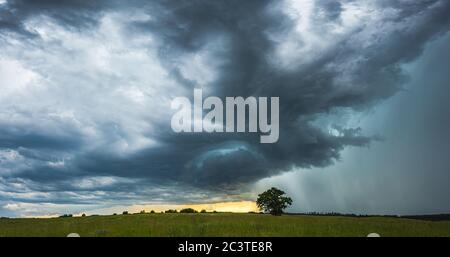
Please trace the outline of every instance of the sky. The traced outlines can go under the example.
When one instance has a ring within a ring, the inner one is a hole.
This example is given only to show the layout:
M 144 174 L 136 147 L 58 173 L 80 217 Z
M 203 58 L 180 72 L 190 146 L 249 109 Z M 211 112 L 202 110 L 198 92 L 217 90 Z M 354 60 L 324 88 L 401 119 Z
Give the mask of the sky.
M 234 205 L 236 210 L 253 210 L 257 194 L 273 186 L 285 190 L 294 200 L 289 212 L 334 212 L 368 214 L 422 214 L 450 212 L 450 143 L 449 88 L 450 2 L 446 0 L 393 0 L 332 1 L 319 0 L 177 1 L 105 0 L 91 1 L 69 0 L 0 0 L 0 216 L 48 216 L 66 213 L 106 213 L 120 210 L 174 206 L 218 207 Z M 202 89 L 205 95 L 223 98 L 232 96 L 280 97 L 280 133 L 278 143 L 261 145 L 258 133 L 176 133 L 170 128 L 171 100 L 180 96 L 191 98 L 195 88 Z

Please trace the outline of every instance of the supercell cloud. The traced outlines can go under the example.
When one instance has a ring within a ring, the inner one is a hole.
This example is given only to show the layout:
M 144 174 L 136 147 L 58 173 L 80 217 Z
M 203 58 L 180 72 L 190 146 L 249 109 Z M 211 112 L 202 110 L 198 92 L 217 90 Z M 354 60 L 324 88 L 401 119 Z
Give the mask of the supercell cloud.
M 183 202 L 245 198 L 248 186 L 259 180 L 298 168 L 328 167 L 339 160 L 341 151 L 348 146 L 367 146 L 384 135 L 368 134 L 357 124 L 345 118 L 350 113 L 362 112 L 380 104 L 401 90 L 409 76 L 401 66 L 420 58 L 426 43 L 447 33 L 450 23 L 450 4 L 447 0 L 413 1 L 260 1 L 87 1 L 69 0 L 21 1 L 7 0 L 0 3 L 0 215 L 43 214 L 47 209 L 75 211 L 97 206 L 136 202 Z M 253 133 L 211 134 L 204 133 L 176 134 L 170 129 L 170 101 L 177 96 L 192 97 L 193 88 L 202 88 L 205 96 L 275 96 L 280 97 L 280 138 L 276 144 L 259 144 L 259 135 Z

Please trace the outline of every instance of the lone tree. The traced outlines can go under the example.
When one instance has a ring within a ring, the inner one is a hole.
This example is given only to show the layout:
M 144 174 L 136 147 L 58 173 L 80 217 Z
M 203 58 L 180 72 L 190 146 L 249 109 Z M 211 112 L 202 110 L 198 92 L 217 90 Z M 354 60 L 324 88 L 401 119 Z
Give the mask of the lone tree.
M 257 205 L 262 211 L 267 212 L 273 215 L 280 215 L 283 213 L 283 209 L 284 209 L 292 204 L 292 199 L 289 197 L 285 196 L 285 192 L 281 190 L 274 187 L 272 187 L 272 188 L 258 195 L 257 202 L 256 200 Z

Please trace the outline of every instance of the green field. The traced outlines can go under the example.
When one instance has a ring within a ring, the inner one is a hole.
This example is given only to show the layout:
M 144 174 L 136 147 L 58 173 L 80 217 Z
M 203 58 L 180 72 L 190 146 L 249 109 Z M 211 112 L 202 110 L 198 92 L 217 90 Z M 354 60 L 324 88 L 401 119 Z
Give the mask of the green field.
M 228 213 L 198 214 L 142 214 L 107 216 L 72 217 L 64 218 L 36 219 L 0 219 L 0 236 L 65 236 L 72 232 L 79 233 L 82 237 L 115 236 L 365 236 L 369 233 L 374 232 L 378 233 L 382 236 L 450 236 L 450 221 L 427 221 L 399 218 L 377 217 L 350 217 L 328 216 L 291 215 L 275 216 L 256 214 L 236 214 Z

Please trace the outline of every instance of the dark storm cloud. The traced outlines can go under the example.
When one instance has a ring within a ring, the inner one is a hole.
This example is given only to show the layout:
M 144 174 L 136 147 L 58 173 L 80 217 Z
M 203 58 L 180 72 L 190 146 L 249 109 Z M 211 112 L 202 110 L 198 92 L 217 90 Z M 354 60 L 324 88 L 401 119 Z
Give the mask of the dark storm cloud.
M 339 1 L 331 0 L 320 0 L 322 1 L 317 1 L 317 4 L 319 11 L 322 11 L 324 16 L 328 19 L 333 20 L 340 18 L 340 15 L 342 11 L 342 5 Z
M 164 44 L 161 54 L 162 62 L 174 62 L 180 53 L 196 51 L 219 35 L 224 34 L 230 43 L 227 54 L 216 58 L 225 58 L 226 62 L 220 69 L 220 77 L 215 81 L 211 94 L 219 96 L 279 96 L 281 100 L 280 112 L 281 118 L 280 141 L 273 145 L 260 145 L 254 135 L 178 135 L 165 133 L 158 138 L 165 145 L 160 149 L 144 153 L 139 157 L 122 162 L 117 172 L 128 167 L 129 172 L 160 178 L 169 178 L 202 185 L 214 185 L 225 183 L 250 182 L 296 166 L 305 167 L 330 165 L 334 160 L 339 158 L 339 151 L 348 145 L 360 146 L 368 144 L 371 139 L 362 135 L 358 129 L 341 131 L 340 136 L 334 136 L 311 125 L 310 120 L 315 115 L 325 114 L 334 108 L 347 107 L 359 109 L 392 95 L 400 89 L 404 76 L 398 66 L 403 60 L 411 59 L 419 55 L 423 44 L 435 34 L 448 29 L 448 16 L 449 6 L 447 2 L 436 3 L 437 7 L 427 10 L 417 25 L 395 34 L 371 49 L 366 49 L 362 52 L 355 52 L 352 41 L 345 41 L 331 52 L 306 67 L 287 71 L 272 65 L 267 61 L 267 56 L 273 49 L 274 45 L 267 32 L 289 30 L 294 22 L 278 11 L 268 10 L 275 3 L 270 1 L 192 1 L 182 6 L 176 1 L 161 1 L 159 8 L 163 9 L 147 26 L 139 25 L 155 33 Z M 342 89 L 336 86 L 335 78 L 340 76 L 340 70 L 326 69 L 324 67 L 345 65 L 349 60 L 360 56 L 364 57 L 352 74 L 352 82 L 363 86 Z M 340 4 L 324 4 L 323 8 L 334 18 L 339 16 Z M 400 12 L 413 15 L 415 8 L 406 5 L 394 5 Z M 191 81 L 177 77 L 177 81 L 189 81 L 184 86 L 193 87 Z M 102 161 L 92 166 L 103 166 Z M 168 126 L 162 131 L 171 131 Z M 109 172 L 115 168 L 108 167 Z
M 223 61 L 218 70 L 218 77 L 207 85 L 208 94 L 221 97 L 232 96 L 280 96 L 280 140 L 275 144 L 259 144 L 258 135 L 248 134 L 176 134 L 171 132 L 169 120 L 165 119 L 156 122 L 157 129 L 148 132 L 147 137 L 157 140 L 158 146 L 124 156 L 113 155 L 105 149 L 84 150 L 83 146 L 89 145 L 74 134 L 67 136 L 43 135 L 35 133 L 9 132 L 4 129 L 0 139 L 0 146 L 4 148 L 22 147 L 28 149 L 50 148 L 54 150 L 69 148 L 74 154 L 64 167 L 50 167 L 41 162 L 9 176 L 18 176 L 44 184 L 69 180 L 74 177 L 93 176 L 120 176 L 139 179 L 142 185 L 156 183 L 160 185 L 178 183 L 203 187 L 226 186 L 252 182 L 297 167 L 321 167 L 330 165 L 340 157 L 340 151 L 347 146 L 366 146 L 375 138 L 366 135 L 358 128 L 331 127 L 337 133 L 329 133 L 327 129 L 315 125 L 314 121 L 336 109 L 347 108 L 354 110 L 362 110 L 387 98 L 399 91 L 406 78 L 399 66 L 404 62 L 412 60 L 420 54 L 425 43 L 449 28 L 450 3 L 446 1 L 427 1 L 419 3 L 399 1 L 383 1 L 375 4 L 377 8 L 394 10 L 396 15 L 387 16 L 385 21 L 394 27 L 389 31 L 373 31 L 373 35 L 367 36 L 364 32 L 370 28 L 359 28 L 306 64 L 298 65 L 294 60 L 288 66 L 272 62 L 273 54 L 281 43 L 295 32 L 296 20 L 282 11 L 279 1 L 126 1 L 9 1 L 1 10 L 0 28 L 25 34 L 34 34 L 24 28 L 24 20 L 35 15 L 50 16 L 63 26 L 82 28 L 95 25 L 103 11 L 119 11 L 129 7 L 145 10 L 152 18 L 144 21 L 134 21 L 127 25 L 129 36 L 145 33 L 151 34 L 161 47 L 158 51 L 159 61 L 169 73 L 172 80 L 183 85 L 190 92 L 199 82 L 186 77 L 176 64 L 180 56 L 195 53 L 219 37 L 226 41 L 224 48 L 212 57 Z M 318 1 L 313 11 L 314 25 L 317 30 L 327 30 L 320 24 L 341 23 L 344 1 Z M 74 190 L 70 185 L 59 183 L 59 190 Z M 300 37 L 296 40 L 300 43 L 308 39 Z M 369 47 L 362 46 L 367 39 L 368 43 Z
M 8 127 L 4 129 L 0 129 L 0 148 L 6 148 L 13 149 L 21 147 L 28 148 L 47 150 L 76 150 L 82 143 L 79 137 L 80 135 L 76 133 L 69 133 L 62 135 L 49 134 L 48 131 L 30 131 L 25 128 L 14 128 Z
M 95 23 L 98 14 L 104 9 L 109 7 L 109 1 L 92 1 L 68 0 L 64 1 L 52 0 L 35 1 L 31 0 L 8 0 L 4 7 L 0 7 L 0 28 L 23 33 L 33 33 L 23 28 L 23 22 L 30 17 L 40 15 L 45 15 L 57 19 L 63 24 L 71 26 L 78 26 L 91 24 Z

